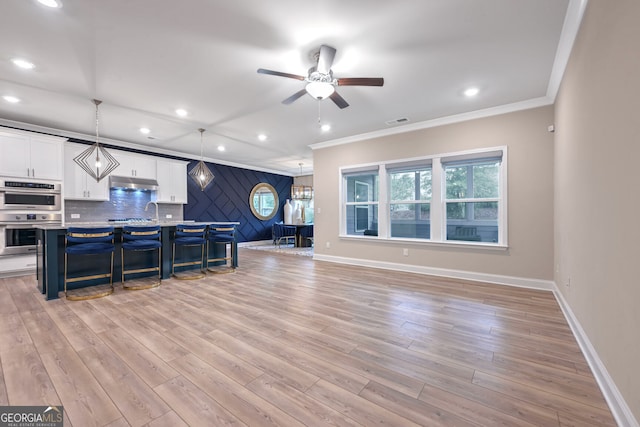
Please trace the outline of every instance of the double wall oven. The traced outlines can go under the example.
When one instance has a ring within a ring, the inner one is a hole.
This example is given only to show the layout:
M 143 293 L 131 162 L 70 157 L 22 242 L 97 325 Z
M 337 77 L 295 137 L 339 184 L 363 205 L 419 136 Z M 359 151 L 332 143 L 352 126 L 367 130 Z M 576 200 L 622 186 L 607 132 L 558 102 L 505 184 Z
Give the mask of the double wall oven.
M 61 187 L 59 183 L 54 183 L 0 179 L 0 256 L 19 255 L 36 253 L 36 224 L 61 224 Z

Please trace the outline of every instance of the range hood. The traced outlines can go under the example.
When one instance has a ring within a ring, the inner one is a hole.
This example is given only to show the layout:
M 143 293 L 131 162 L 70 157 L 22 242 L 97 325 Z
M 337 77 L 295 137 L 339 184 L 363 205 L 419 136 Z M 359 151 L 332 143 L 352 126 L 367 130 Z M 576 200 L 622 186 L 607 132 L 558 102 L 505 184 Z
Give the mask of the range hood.
M 110 188 L 115 189 L 135 190 L 156 191 L 158 188 L 158 184 L 157 180 L 153 179 L 142 178 L 125 176 L 113 176 L 113 175 L 109 177 L 109 182 Z

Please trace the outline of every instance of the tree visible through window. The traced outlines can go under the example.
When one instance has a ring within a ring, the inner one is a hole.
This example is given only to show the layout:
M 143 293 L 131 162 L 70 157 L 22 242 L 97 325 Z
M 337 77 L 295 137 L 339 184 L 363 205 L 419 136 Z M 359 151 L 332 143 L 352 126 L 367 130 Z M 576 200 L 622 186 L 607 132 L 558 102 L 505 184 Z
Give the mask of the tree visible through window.
M 341 218 L 340 235 L 345 236 L 373 236 L 381 241 L 388 240 L 412 239 L 415 243 L 427 240 L 431 243 L 462 241 L 488 245 L 507 246 L 507 216 L 506 171 L 506 160 L 507 146 L 405 159 L 401 159 L 375 164 L 358 165 L 341 168 L 342 183 Z
M 498 242 L 498 227 L 500 190 L 499 186 L 500 160 L 490 160 L 476 160 L 472 162 L 462 163 L 445 164 L 447 240 L 458 240 Z
M 426 239 L 430 238 L 430 203 L 432 195 L 432 173 L 430 168 L 421 167 L 408 170 L 390 171 L 389 175 L 390 187 L 390 211 L 391 237 L 421 238 Z

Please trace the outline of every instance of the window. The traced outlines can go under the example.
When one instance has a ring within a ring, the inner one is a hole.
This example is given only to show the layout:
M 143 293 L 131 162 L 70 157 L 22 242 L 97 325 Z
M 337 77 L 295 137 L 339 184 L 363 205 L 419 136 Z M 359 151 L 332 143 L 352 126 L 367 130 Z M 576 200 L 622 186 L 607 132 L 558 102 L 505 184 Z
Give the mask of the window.
M 342 169 L 343 186 L 342 191 L 341 236 L 372 236 L 378 240 L 401 239 L 439 243 L 507 246 L 506 223 L 506 147 L 478 150 L 382 163 L 372 166 L 355 166 Z
M 390 200 L 389 207 L 389 216 L 391 228 L 390 237 L 396 237 L 430 239 L 430 215 L 432 191 L 432 172 L 430 167 L 422 167 L 389 171 Z
M 356 173 L 345 175 L 344 179 L 346 199 L 345 209 L 346 213 L 346 235 L 369 235 L 376 236 L 378 231 L 378 203 L 379 175 L 377 170 Z
M 476 159 L 447 163 L 443 163 L 445 176 L 446 232 L 446 240 L 453 241 L 498 242 L 498 230 L 500 191 L 499 180 L 500 165 L 501 159 Z

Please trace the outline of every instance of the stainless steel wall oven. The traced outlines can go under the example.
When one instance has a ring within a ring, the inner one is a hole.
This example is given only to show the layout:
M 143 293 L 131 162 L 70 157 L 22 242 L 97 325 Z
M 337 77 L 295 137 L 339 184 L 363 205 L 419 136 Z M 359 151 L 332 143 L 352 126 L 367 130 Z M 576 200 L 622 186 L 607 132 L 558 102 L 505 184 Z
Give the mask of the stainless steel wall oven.
M 61 224 L 61 213 L 0 213 L 0 256 L 15 255 L 34 253 L 35 255 L 37 246 L 35 224 Z
M 22 181 L 4 179 L 0 179 L 0 211 L 13 210 L 11 211 L 27 210 L 61 211 L 61 185 L 57 183 Z

